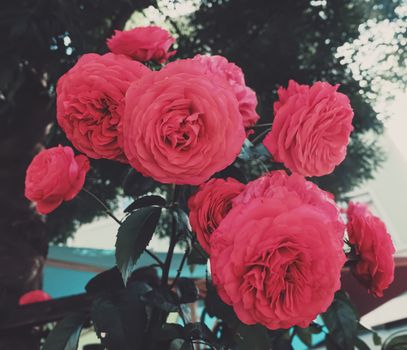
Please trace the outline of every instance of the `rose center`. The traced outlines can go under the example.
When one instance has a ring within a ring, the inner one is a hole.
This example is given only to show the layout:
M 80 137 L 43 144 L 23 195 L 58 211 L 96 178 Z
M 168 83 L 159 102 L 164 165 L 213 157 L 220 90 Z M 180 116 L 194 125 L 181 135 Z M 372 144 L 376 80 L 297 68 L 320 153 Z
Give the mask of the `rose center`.
M 284 300 L 288 292 L 290 295 L 298 282 L 298 280 L 303 278 L 300 267 L 301 263 L 297 252 L 287 247 L 281 247 L 273 251 L 265 251 L 259 256 L 257 260 L 252 263 L 249 270 L 244 277 L 245 280 L 250 289 L 261 293 L 264 297 L 272 302 L 277 302 L 278 299 Z
M 187 99 L 181 99 L 176 101 L 175 101 L 167 107 L 162 116 L 161 129 L 161 135 L 163 142 L 172 148 L 182 151 L 186 151 L 190 148 L 197 142 L 200 132 L 202 126 L 201 113 L 194 111 L 191 105 L 191 101 Z

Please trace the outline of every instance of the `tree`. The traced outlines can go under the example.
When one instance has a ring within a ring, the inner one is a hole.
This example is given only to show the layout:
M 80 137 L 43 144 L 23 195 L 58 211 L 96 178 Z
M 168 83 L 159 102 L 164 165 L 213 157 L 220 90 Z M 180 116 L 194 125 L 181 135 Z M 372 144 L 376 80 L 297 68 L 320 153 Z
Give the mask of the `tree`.
M 347 158 L 331 175 L 315 180 L 324 188 L 338 195 L 346 193 L 364 181 L 373 177 L 375 170 L 383 159 L 383 155 L 376 141 L 366 141 L 366 134 L 371 133 L 377 136 L 383 132 L 383 126 L 372 106 L 376 92 L 372 84 L 373 76 L 367 76 L 363 85 L 353 77 L 352 73 L 337 54 L 337 49 L 346 43 L 353 42 L 359 36 L 358 27 L 372 17 L 377 21 L 385 19 L 396 21 L 401 13 L 396 10 L 402 1 L 322 1 L 290 1 L 286 2 L 261 0 L 205 0 L 191 17 L 189 31 L 179 40 L 180 54 L 187 57 L 195 53 L 206 52 L 223 55 L 240 66 L 245 73 L 247 84 L 256 91 L 259 101 L 259 113 L 264 123 L 272 122 L 272 105 L 275 100 L 278 86 L 286 86 L 289 79 L 294 79 L 301 83 L 310 83 L 319 80 L 342 84 L 340 90 L 349 96 L 355 113 L 353 132 Z M 398 45 L 402 48 L 402 38 L 398 36 Z
M 58 78 L 71 67 L 80 55 L 86 52 L 103 52 L 105 48 L 105 40 L 115 29 L 123 27 L 127 20 L 134 11 L 145 7 L 149 4 L 149 0 L 129 1 L 122 0 L 113 2 L 108 0 L 86 1 L 56 1 L 42 0 L 12 1 L 6 0 L 1 3 L 0 26 L 1 31 L 0 40 L 1 49 L 0 56 L 0 118 L 2 125 L 0 132 L 0 157 L 1 161 L 0 180 L 0 253 L 2 262 L 0 268 L 0 313 L 6 312 L 6 308 L 16 304 L 19 297 L 23 292 L 40 287 L 42 266 L 47 253 L 48 242 L 57 236 L 60 241 L 75 229 L 76 224 L 75 217 L 84 222 L 89 221 L 96 215 L 100 215 L 100 209 L 84 210 L 86 203 L 80 203 L 82 215 L 78 215 L 77 203 L 63 208 L 60 212 L 48 217 L 46 226 L 44 220 L 34 214 L 23 194 L 25 170 L 29 162 L 41 144 L 45 144 L 53 134 L 49 132 L 55 117 L 55 84 Z M 20 335 L 10 335 L 9 339 L 0 340 L 0 349 L 11 347 L 17 349 L 32 349 L 32 339 L 25 339 Z M 116 196 L 115 181 L 108 184 L 106 180 L 95 180 L 92 187 L 103 185 L 107 199 L 112 199 Z M 101 178 L 115 178 L 112 173 L 117 174 L 116 167 L 105 167 L 101 161 L 97 171 L 103 174 L 110 172 L 110 176 L 102 175 Z

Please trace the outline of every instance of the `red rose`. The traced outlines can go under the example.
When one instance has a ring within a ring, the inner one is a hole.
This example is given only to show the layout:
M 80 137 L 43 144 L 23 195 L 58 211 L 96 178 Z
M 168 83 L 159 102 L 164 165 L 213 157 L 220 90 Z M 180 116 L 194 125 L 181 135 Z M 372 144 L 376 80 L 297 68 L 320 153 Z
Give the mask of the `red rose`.
M 86 156 L 82 155 L 75 156 L 72 148 L 68 147 L 60 146 L 43 150 L 36 155 L 27 169 L 25 183 L 25 196 L 30 200 L 36 203 L 37 211 L 42 214 L 48 214 L 58 207 L 64 201 L 68 201 L 73 199 L 83 187 L 86 174 L 90 168 L 89 161 Z
M 240 320 L 247 324 L 260 323 L 271 329 L 288 328 L 295 325 L 305 327 L 329 307 L 333 299 L 335 291 L 339 289 L 341 269 L 346 259 L 338 238 L 338 225 L 327 209 L 319 206 L 316 201 L 309 199 L 320 195 L 307 195 L 281 185 L 272 189 L 272 196 L 261 190 L 252 198 L 239 203 L 238 196 L 234 202 L 233 207 L 221 222 L 218 228 L 211 236 L 211 267 L 213 281 L 222 300 L 233 307 Z M 308 187 L 309 192 L 315 191 L 314 187 Z
M 350 244 L 353 246 L 359 258 L 358 262 L 352 266 L 352 271 L 354 275 L 370 292 L 379 297 L 383 296 L 383 291 L 393 282 L 395 265 L 393 257 L 395 250 L 391 237 L 387 231 L 385 224 L 377 217 L 372 214 L 366 205 L 350 202 L 347 211 L 348 222 L 347 227 Z
M 232 199 L 236 197 L 245 187 L 242 183 L 232 178 L 225 179 L 212 179 L 200 186 L 196 194 L 189 198 L 188 204 L 190 211 L 189 217 L 192 228 L 195 233 L 200 244 L 205 251 L 210 255 L 210 248 L 209 241 L 211 233 L 218 227 L 221 221 L 230 210 L 232 206 Z
M 279 88 L 278 93 L 280 100 L 274 104 L 274 120 L 271 132 L 266 137 L 263 142 L 265 146 L 277 161 L 283 162 L 288 169 L 305 176 L 321 176 L 331 173 L 337 165 L 341 163 L 345 157 L 350 134 L 353 129 L 352 123 L 353 113 L 348 97 L 341 93 L 337 92 L 339 85 L 333 86 L 324 82 L 318 82 L 311 86 L 300 85 L 291 79 L 287 89 Z
M 145 27 L 140 27 L 125 31 L 116 30 L 112 38 L 107 40 L 107 44 L 111 52 L 118 54 L 123 54 L 141 62 L 145 62 L 151 60 L 160 63 L 167 61 L 176 51 L 167 52 L 175 40 L 168 31 L 156 26 L 147 26 Z
M 232 90 L 225 80 L 206 72 L 206 68 L 197 61 L 187 59 L 170 63 L 160 71 L 149 74 L 132 84 L 126 95 L 126 106 L 123 125 L 125 153 L 131 165 L 145 176 L 150 176 L 163 183 L 170 183 L 199 185 L 215 173 L 225 168 L 233 162 L 241 150 L 245 137 L 241 114 L 238 109 L 238 102 Z
M 211 73 L 216 74 L 225 79 L 226 79 L 234 91 L 239 104 L 239 110 L 242 115 L 244 127 L 249 130 L 260 118 L 256 112 L 257 102 L 257 98 L 255 93 L 253 90 L 246 86 L 243 72 L 238 66 L 230 62 L 224 57 L 216 55 L 214 56 L 207 56 L 197 55 L 193 58 L 204 64 Z
M 341 217 L 341 213 L 339 208 L 336 204 L 332 194 L 322 190 L 312 182 L 306 180 L 303 176 L 296 174 L 289 175 L 284 171 L 273 171 L 257 179 L 248 183 L 242 193 L 233 199 L 233 205 L 246 204 L 255 198 L 267 197 L 270 198 L 278 197 L 282 199 L 291 192 L 296 194 L 303 204 L 307 204 L 315 207 L 322 211 L 331 222 L 335 229 L 339 244 L 342 248 L 345 228 L 345 225 Z
M 52 299 L 50 295 L 45 292 L 41 290 L 35 290 L 28 292 L 21 296 L 19 300 L 19 305 L 25 305 L 34 303 L 47 301 Z
M 78 60 L 77 64 L 59 79 L 57 87 L 57 121 L 66 134 L 68 138 L 78 150 L 95 159 L 104 158 L 127 162 L 122 149 L 122 140 L 120 128 L 120 124 L 124 111 L 124 96 L 131 82 L 139 78 L 150 71 L 147 67 L 124 56 L 109 53 L 101 56 L 97 54 L 85 54 Z

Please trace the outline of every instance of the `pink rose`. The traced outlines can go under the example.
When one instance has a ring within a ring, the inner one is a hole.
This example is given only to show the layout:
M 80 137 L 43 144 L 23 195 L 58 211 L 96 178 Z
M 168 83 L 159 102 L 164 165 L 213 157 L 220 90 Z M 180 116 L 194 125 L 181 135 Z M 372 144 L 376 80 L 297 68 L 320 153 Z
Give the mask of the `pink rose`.
M 193 59 L 199 61 L 207 67 L 208 71 L 221 77 L 227 80 L 234 92 L 239 103 L 239 110 L 242 115 L 244 126 L 246 129 L 250 129 L 260 118 L 256 112 L 257 102 L 257 98 L 255 93 L 253 90 L 246 86 L 243 72 L 238 66 L 230 62 L 224 57 L 216 55 L 214 56 L 208 56 L 196 55 Z
M 345 225 L 341 217 L 340 209 L 335 202 L 332 194 L 328 192 L 321 190 L 318 186 L 311 182 L 306 180 L 303 176 L 297 174 L 293 174 L 289 176 L 286 172 L 282 171 L 273 171 L 255 180 L 248 183 L 242 193 L 233 199 L 233 205 L 246 204 L 255 198 L 260 198 L 264 197 L 273 198 L 277 197 L 283 199 L 291 192 L 295 193 L 302 203 L 310 205 L 319 209 L 329 218 L 333 227 L 335 227 L 336 236 L 338 239 L 338 244 L 343 248 L 343 242 Z
M 28 292 L 21 296 L 19 300 L 19 305 L 25 305 L 34 303 L 47 301 L 52 299 L 50 295 L 45 292 L 41 290 L 35 290 Z
M 337 165 L 341 163 L 345 157 L 350 134 L 353 129 L 352 123 L 353 113 L 348 97 L 341 93 L 337 92 L 339 85 L 333 86 L 325 82 L 317 82 L 311 86 L 300 85 L 291 79 L 287 89 L 281 87 L 278 91 L 279 101 L 274 103 L 274 120 L 271 132 L 266 137 L 263 142 L 276 161 L 282 162 L 292 171 L 305 176 L 321 176 L 331 173 Z
M 110 53 L 101 56 L 97 54 L 85 54 L 78 60 L 77 64 L 59 79 L 57 87 L 57 120 L 67 137 L 78 150 L 95 159 L 103 158 L 117 160 L 121 162 L 127 162 L 123 152 L 120 125 L 124 110 L 124 99 L 127 89 L 131 83 L 150 71 L 147 67 L 124 56 Z
M 114 36 L 107 40 L 107 44 L 111 52 L 118 54 L 123 54 L 141 62 L 152 61 L 159 63 L 165 62 L 177 52 L 175 51 L 167 52 L 175 40 L 168 31 L 156 26 L 147 26 L 145 27 L 138 27 L 131 30 L 124 31 L 116 30 Z
M 347 211 L 348 222 L 347 227 L 350 244 L 354 247 L 359 260 L 356 264 L 352 266 L 352 271 L 355 277 L 373 294 L 379 297 L 383 297 L 383 291 L 393 282 L 395 265 L 393 257 L 395 250 L 391 237 L 387 231 L 385 224 L 377 217 L 372 214 L 366 205 L 350 202 Z
M 84 185 L 86 174 L 90 168 L 89 161 L 86 156 L 82 155 L 75 156 L 72 148 L 61 146 L 43 150 L 36 155 L 27 169 L 25 183 L 25 196 L 30 200 L 36 203 L 37 211 L 42 214 L 48 214 L 58 207 L 62 202 L 71 200 L 77 195 Z
M 198 61 L 187 59 L 170 63 L 161 70 L 145 76 L 131 85 L 126 95 L 126 106 L 123 127 L 125 153 L 131 165 L 145 176 L 150 176 L 161 183 L 168 183 L 200 185 L 215 173 L 225 168 L 233 162 L 241 150 L 245 137 L 241 114 L 238 109 L 238 102 L 232 90 L 225 80 L 206 72 L 206 68 Z
M 333 300 L 334 294 L 340 287 L 340 273 L 346 258 L 338 238 L 338 222 L 334 220 L 330 209 L 325 208 L 319 192 L 315 195 L 303 193 L 304 189 L 296 190 L 280 183 L 268 192 L 261 182 L 257 191 L 255 182 L 247 185 L 246 189 L 255 196 L 251 197 L 243 192 L 234 201 L 233 207 L 225 217 L 210 238 L 211 250 L 210 261 L 213 281 L 222 300 L 232 306 L 242 323 L 251 324 L 260 323 L 271 329 L 289 328 L 295 325 L 306 327 L 319 314 L 327 309 Z M 281 175 L 277 175 L 276 182 L 290 182 Z M 317 191 L 315 187 L 309 186 L 307 191 L 312 192 Z
M 189 199 L 188 204 L 190 211 L 189 217 L 192 228 L 195 233 L 200 244 L 205 251 L 210 255 L 210 247 L 209 242 L 211 233 L 217 228 L 222 220 L 232 207 L 232 199 L 236 197 L 245 187 L 242 183 L 232 178 L 225 179 L 212 179 L 201 185 L 196 193 Z

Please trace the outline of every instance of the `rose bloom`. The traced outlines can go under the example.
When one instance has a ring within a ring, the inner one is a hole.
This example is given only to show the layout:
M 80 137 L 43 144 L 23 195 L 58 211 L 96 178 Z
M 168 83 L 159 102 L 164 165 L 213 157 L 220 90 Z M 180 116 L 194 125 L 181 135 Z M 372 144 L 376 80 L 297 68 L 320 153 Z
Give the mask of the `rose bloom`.
M 204 250 L 210 255 L 210 246 L 209 241 L 211 233 L 217 228 L 224 217 L 230 210 L 232 207 L 232 199 L 242 192 L 245 187 L 242 183 L 232 178 L 225 179 L 212 179 L 200 186 L 198 190 L 188 201 L 188 206 L 190 210 L 189 216 L 192 229 L 196 233 L 198 241 Z
M 25 181 L 25 196 L 30 200 L 36 203 L 37 211 L 42 214 L 48 214 L 58 207 L 62 202 L 71 200 L 77 195 L 84 185 L 86 174 L 90 168 L 88 157 L 81 155 L 75 156 L 71 147 L 65 147 L 61 146 L 43 150 L 38 154 L 34 158 L 27 169 Z
M 144 27 L 139 27 L 125 31 L 115 30 L 115 34 L 111 38 L 107 40 L 107 45 L 112 53 L 123 54 L 141 62 L 152 61 L 159 63 L 165 62 L 177 52 L 175 51 L 168 51 L 175 40 L 168 31 L 157 26 L 148 26 Z
M 202 63 L 189 59 L 171 62 L 161 70 L 145 76 L 131 85 L 126 95 L 126 106 L 123 127 L 125 153 L 131 165 L 145 176 L 149 176 L 163 183 L 200 185 L 215 173 L 223 169 L 232 163 L 240 152 L 245 136 L 241 115 L 238 108 L 238 102 L 232 90 L 225 80 L 208 73 Z
M 50 295 L 45 292 L 41 290 L 35 290 L 28 292 L 21 296 L 19 300 L 19 305 L 25 305 L 34 303 L 47 301 L 52 299 Z
M 337 165 L 341 163 L 345 157 L 350 134 L 353 129 L 352 123 L 353 113 L 349 99 L 346 95 L 337 92 L 339 85 L 333 86 L 325 82 L 317 82 L 311 86 L 298 84 L 291 79 L 287 89 L 280 87 L 278 91 L 279 101 L 274 103 L 274 120 L 271 132 L 265 138 L 263 142 L 276 161 L 282 162 L 292 171 L 305 176 L 321 176 L 331 173 Z
M 212 56 L 205 56 L 197 54 L 194 58 L 206 66 L 211 73 L 216 74 L 227 80 L 235 93 L 236 97 L 239 102 L 239 109 L 243 119 L 244 127 L 249 130 L 260 118 L 256 112 L 257 102 L 257 98 L 255 93 L 253 90 L 246 86 L 243 72 L 238 66 L 230 62 L 224 57 L 216 55 Z
M 210 238 L 211 250 L 211 268 L 213 281 L 222 300 L 232 306 L 240 320 L 246 324 L 260 323 L 270 329 L 289 328 L 294 325 L 305 327 L 329 307 L 334 298 L 334 294 L 340 287 L 340 273 L 346 258 L 338 238 L 338 224 L 321 200 L 319 205 L 316 199 L 320 194 L 308 195 L 282 185 L 276 185 L 270 193 L 262 189 L 255 191 L 256 181 L 246 187 L 255 197 L 245 196 L 244 192 L 235 199 L 233 206 Z M 308 191 L 313 192 L 315 188 L 309 186 Z
M 138 79 L 143 75 L 150 72 L 147 67 L 124 56 L 110 53 L 105 55 L 91 54 L 85 54 L 78 61 L 75 66 L 60 78 L 57 85 L 57 120 L 67 137 L 78 150 L 95 159 L 104 158 L 127 162 L 123 152 L 120 124 L 124 111 L 124 96 L 131 82 Z
M 350 244 L 353 246 L 359 259 L 356 264 L 352 266 L 352 271 L 355 277 L 373 294 L 378 297 L 383 297 L 383 291 L 393 282 L 395 265 L 393 257 L 395 250 L 393 243 L 384 223 L 370 212 L 367 206 L 362 204 L 350 202 L 347 211 L 348 222 L 347 227 Z
M 316 207 L 323 212 L 330 220 L 332 224 L 336 229 L 336 235 L 338 239 L 338 243 L 342 248 L 345 228 L 345 225 L 342 219 L 340 209 L 335 202 L 333 194 L 326 191 L 321 190 L 318 186 L 311 182 L 306 180 L 303 176 L 296 174 L 289 175 L 284 171 L 273 171 L 255 180 L 248 183 L 242 193 L 233 199 L 233 205 L 246 204 L 255 198 L 267 197 L 271 198 L 278 197 L 282 199 L 291 192 L 295 193 L 303 203 Z

